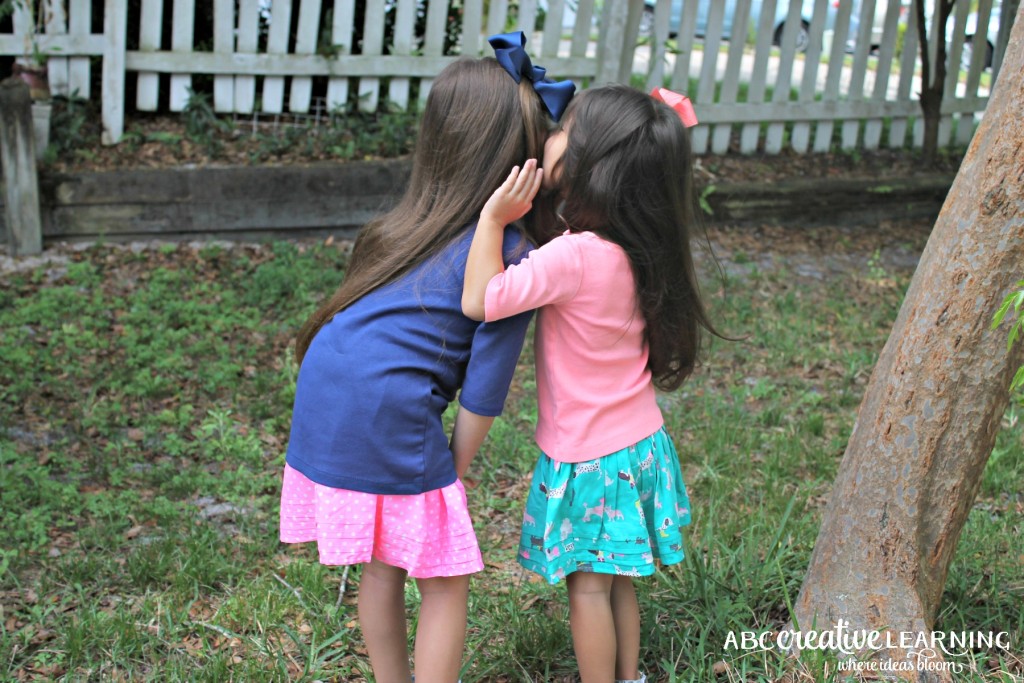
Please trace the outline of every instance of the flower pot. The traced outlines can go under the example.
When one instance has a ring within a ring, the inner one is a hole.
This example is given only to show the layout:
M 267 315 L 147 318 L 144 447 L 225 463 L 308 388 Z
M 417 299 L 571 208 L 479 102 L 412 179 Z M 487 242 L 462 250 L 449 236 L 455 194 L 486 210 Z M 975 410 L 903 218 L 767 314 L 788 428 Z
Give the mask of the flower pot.
M 49 102 L 32 102 L 32 115 L 35 145 L 35 151 L 37 160 L 41 160 L 49 143 L 52 106 Z
M 19 60 L 14 63 L 12 70 L 12 75 L 18 77 L 29 85 L 30 91 L 30 97 L 35 101 L 42 101 L 49 100 L 51 96 L 50 90 L 48 84 L 48 74 L 46 66 Z

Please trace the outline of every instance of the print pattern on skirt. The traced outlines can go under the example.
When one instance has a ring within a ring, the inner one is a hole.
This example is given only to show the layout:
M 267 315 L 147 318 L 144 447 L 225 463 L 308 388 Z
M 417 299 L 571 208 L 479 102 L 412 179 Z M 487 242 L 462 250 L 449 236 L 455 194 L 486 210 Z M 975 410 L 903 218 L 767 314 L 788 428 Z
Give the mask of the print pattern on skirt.
M 578 463 L 558 463 L 543 453 L 535 468 L 524 514 L 518 559 L 524 567 L 555 583 L 575 571 L 641 576 L 653 574 L 656 559 L 665 565 L 681 562 L 684 557 L 681 527 L 691 523 L 690 504 L 679 466 L 678 456 L 670 437 L 663 429 L 632 446 L 596 459 Z

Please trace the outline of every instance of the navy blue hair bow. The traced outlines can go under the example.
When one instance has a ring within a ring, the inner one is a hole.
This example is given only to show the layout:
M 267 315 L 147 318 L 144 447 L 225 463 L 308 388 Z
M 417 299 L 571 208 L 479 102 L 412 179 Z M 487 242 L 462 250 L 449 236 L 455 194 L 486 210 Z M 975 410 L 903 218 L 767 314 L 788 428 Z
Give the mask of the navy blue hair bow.
M 575 91 L 575 84 L 570 80 L 554 81 L 545 77 L 546 69 L 533 65 L 524 48 L 526 41 L 525 34 L 521 31 L 510 33 L 496 34 L 487 38 L 494 50 L 496 59 L 518 84 L 524 76 L 530 81 L 554 121 L 559 121 Z

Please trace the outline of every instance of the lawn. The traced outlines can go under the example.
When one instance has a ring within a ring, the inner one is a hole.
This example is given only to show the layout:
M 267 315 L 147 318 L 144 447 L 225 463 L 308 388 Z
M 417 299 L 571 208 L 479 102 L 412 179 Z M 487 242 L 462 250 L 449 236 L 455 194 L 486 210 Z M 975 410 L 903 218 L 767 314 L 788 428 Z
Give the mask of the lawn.
M 0 494 L 4 540 L 0 547 L 0 680 L 264 681 L 363 680 L 369 671 L 354 612 L 360 571 L 321 567 L 310 546 L 283 546 L 277 540 L 277 501 L 296 373 L 289 345 L 298 324 L 342 278 L 347 256 L 345 244 L 280 242 L 269 245 L 169 245 L 132 248 L 101 245 L 59 251 L 56 259 L 0 273 Z M 818 521 L 873 364 L 894 320 L 928 228 L 917 226 L 896 241 L 885 232 L 713 233 L 723 268 L 703 267 L 715 321 L 745 342 L 710 344 L 708 361 L 680 391 L 660 398 L 669 430 L 675 436 L 694 509 L 685 562 L 640 583 L 644 632 L 643 668 L 657 681 L 844 680 L 825 657 L 796 664 L 776 654 L 724 652 L 729 631 L 776 629 L 786 623 L 816 536 Z M 569 681 L 575 673 L 563 594 L 519 570 L 514 558 L 520 512 L 535 454 L 531 431 L 537 417 L 530 350 L 522 357 L 512 394 L 466 484 L 488 569 L 474 581 L 465 681 Z M 1012 631 L 1011 652 L 979 650 L 958 659 L 975 672 L 957 680 L 1011 681 L 1022 675 L 1024 579 L 1023 403 L 1010 407 L 950 571 L 938 631 Z M 418 597 L 411 582 L 406 596 L 412 608 Z

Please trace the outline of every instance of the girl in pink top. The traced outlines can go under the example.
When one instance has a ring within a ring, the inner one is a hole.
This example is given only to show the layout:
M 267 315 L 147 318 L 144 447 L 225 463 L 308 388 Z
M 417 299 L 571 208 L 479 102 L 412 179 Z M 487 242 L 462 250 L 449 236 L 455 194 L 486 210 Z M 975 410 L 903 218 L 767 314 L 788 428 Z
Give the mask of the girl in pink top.
M 653 574 L 656 559 L 666 565 L 683 560 L 681 527 L 690 522 L 689 504 L 674 445 L 664 429 L 654 389 L 676 390 L 694 368 L 704 331 L 714 332 L 702 306 L 689 244 L 694 215 L 690 146 L 685 124 L 695 122 L 687 99 L 664 90 L 656 98 L 623 86 L 607 86 L 578 95 L 546 143 L 542 170 L 533 159 L 513 171 L 484 207 L 468 258 L 462 305 L 467 317 L 493 321 L 538 307 L 535 344 L 538 403 L 537 441 L 541 451 L 526 505 L 518 561 L 554 583 L 566 578 L 575 651 L 583 682 L 645 681 L 638 668 L 641 622 L 632 577 Z M 567 230 L 506 269 L 501 259 L 502 228 L 527 213 L 541 185 L 562 199 L 561 217 Z

